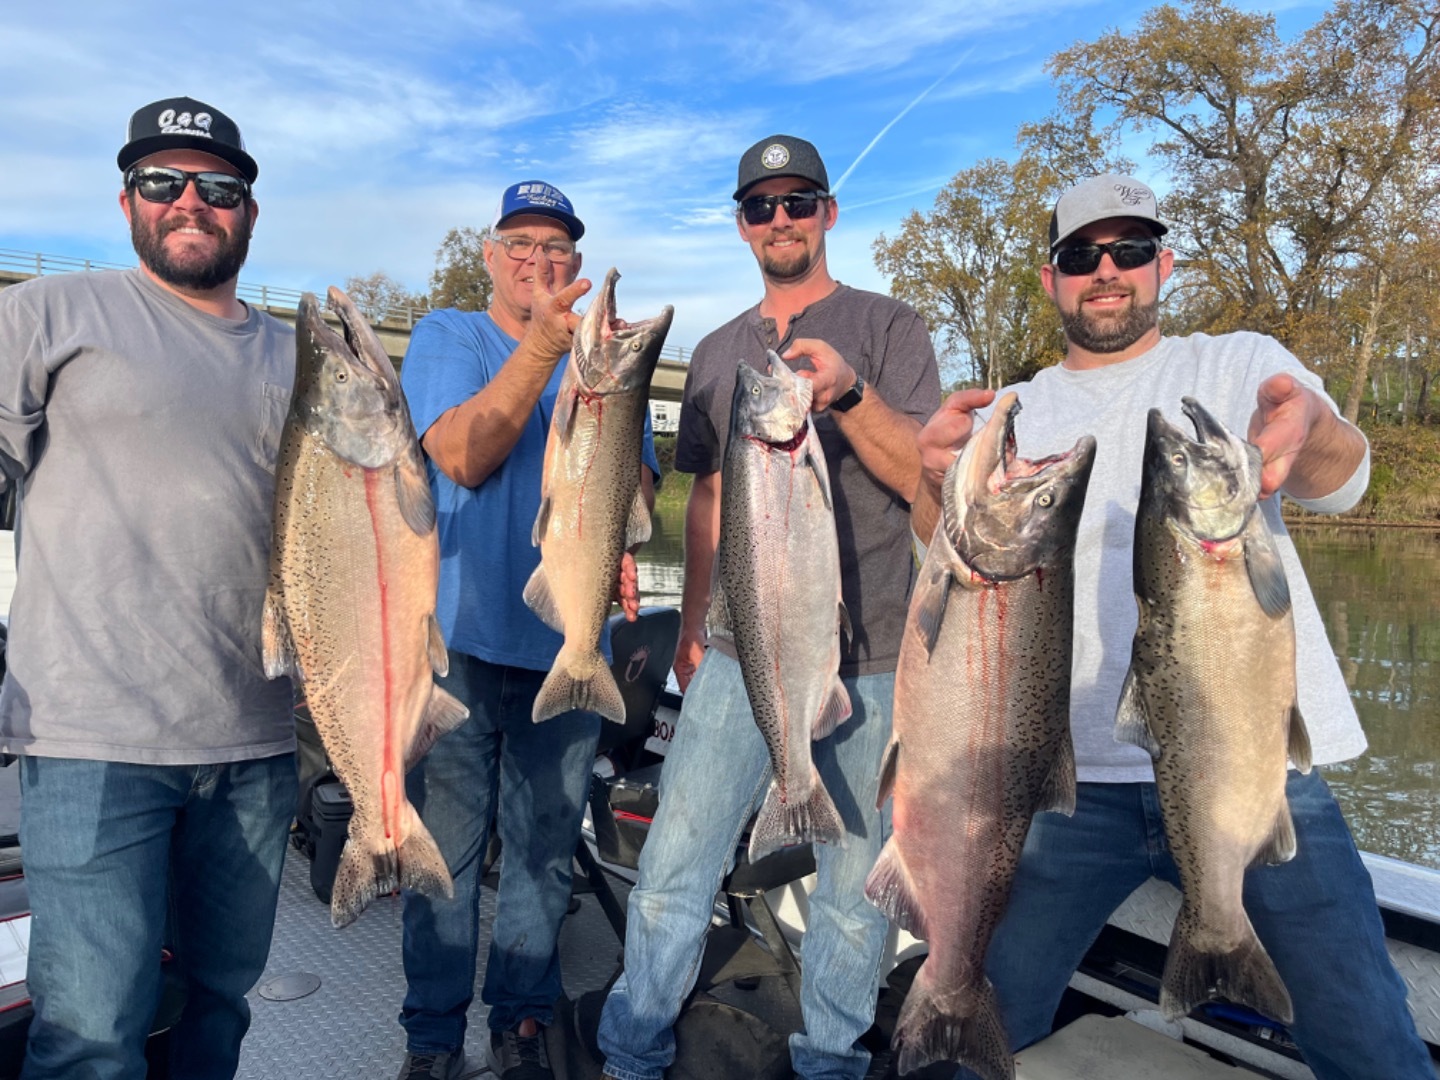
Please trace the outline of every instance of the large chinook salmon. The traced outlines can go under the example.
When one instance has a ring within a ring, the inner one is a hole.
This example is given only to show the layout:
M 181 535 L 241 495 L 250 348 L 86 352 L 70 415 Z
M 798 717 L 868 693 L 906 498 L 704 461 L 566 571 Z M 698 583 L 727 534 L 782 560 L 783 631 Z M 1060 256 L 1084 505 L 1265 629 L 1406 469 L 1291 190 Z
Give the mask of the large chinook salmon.
M 782 845 L 813 842 L 843 843 L 844 824 L 813 762 L 810 741 L 829 735 L 851 712 L 850 698 L 838 675 L 841 628 L 851 631 L 841 596 L 839 552 L 827 465 L 810 417 L 812 386 L 770 351 L 768 377 L 739 362 L 721 484 L 720 530 L 711 615 L 712 629 L 732 636 L 753 715 L 768 747 L 773 778 L 751 834 L 748 856 L 753 863 Z
M 1033 462 L 1017 457 L 1013 425 L 1020 405 L 1012 392 L 997 402 L 994 413 L 948 470 L 943 483 L 942 517 L 929 546 L 911 602 L 896 672 L 892 738 L 883 758 L 878 803 L 893 796 L 893 832 L 866 884 L 866 895 L 897 924 L 928 942 L 929 950 L 902 1007 L 892 1041 L 901 1075 L 938 1060 L 964 1064 L 986 1080 L 1013 1079 L 1015 1067 L 993 989 L 983 970 L 987 948 L 1004 911 L 1032 816 L 1041 810 L 1073 814 L 1076 788 L 1069 713 L 1073 615 L 1073 558 L 1076 535 L 1095 453 L 1095 439 L 1086 435 L 1067 453 Z
M 668 304 L 657 317 L 629 325 L 616 317 L 615 288 L 619 275 L 613 267 L 579 325 L 557 398 L 546 447 L 541 502 L 531 539 L 541 550 L 541 560 L 522 594 L 527 605 L 565 640 L 534 702 L 532 718 L 537 723 L 577 708 L 593 711 L 623 724 L 626 710 L 618 687 L 600 649 L 624 551 L 650 538 L 651 520 L 639 479 L 650 382 L 674 313 Z
M 1293 857 L 1297 843 L 1286 797 L 1287 757 L 1308 773 L 1312 752 L 1296 698 L 1295 637 L 1288 584 L 1280 556 L 1259 508 L 1261 451 L 1232 434 L 1197 402 L 1185 397 L 1181 406 L 1197 432 L 1193 441 L 1154 408 L 1149 413 L 1134 542 L 1134 586 L 1139 612 L 1130 665 L 1118 707 L 1115 738 L 1141 746 L 1152 755 L 1165 828 L 1184 895 L 1165 963 L 1160 1000 L 1162 1012 L 1173 1019 L 1220 995 L 1285 1023 L 1292 1021 L 1292 1001 L 1242 906 L 1245 868 L 1257 862 L 1281 863 Z
M 440 735 L 461 724 L 468 709 L 432 681 L 448 669 L 446 648 L 435 615 L 439 560 L 434 504 L 411 420 L 394 368 L 371 328 L 343 292 L 331 287 L 328 302 L 340 317 L 344 337 L 326 324 L 312 295 L 303 296 L 298 310 L 296 379 L 278 460 L 270 577 L 264 610 L 263 642 L 266 673 L 272 678 L 288 675 L 304 688 L 309 708 L 333 766 L 349 792 L 355 807 L 332 891 L 332 920 L 337 927 L 351 923 L 371 900 L 403 887 L 450 897 L 454 888 L 444 859 L 404 793 L 404 775 Z

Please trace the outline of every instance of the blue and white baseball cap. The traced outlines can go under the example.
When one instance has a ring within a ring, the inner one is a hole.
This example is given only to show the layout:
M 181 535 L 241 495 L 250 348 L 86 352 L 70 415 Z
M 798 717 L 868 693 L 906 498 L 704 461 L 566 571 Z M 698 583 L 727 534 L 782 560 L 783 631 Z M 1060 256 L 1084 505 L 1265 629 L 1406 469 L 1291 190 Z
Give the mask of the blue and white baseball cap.
M 562 223 L 573 241 L 581 240 L 586 227 L 575 215 L 570 201 L 559 189 L 545 182 L 532 180 L 517 183 L 506 189 L 501 198 L 492 223 L 492 230 L 497 230 L 510 218 L 522 215 L 534 215 L 552 218 Z

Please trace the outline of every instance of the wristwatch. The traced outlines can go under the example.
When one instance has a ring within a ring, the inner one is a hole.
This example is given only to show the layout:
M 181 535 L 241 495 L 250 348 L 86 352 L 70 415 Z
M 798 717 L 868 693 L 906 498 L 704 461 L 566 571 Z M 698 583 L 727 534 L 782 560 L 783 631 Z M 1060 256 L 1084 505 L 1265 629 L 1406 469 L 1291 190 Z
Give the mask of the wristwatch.
M 841 412 L 846 412 L 858 404 L 863 398 L 866 387 L 864 380 L 857 373 L 855 381 L 851 388 L 831 402 L 830 409 Z

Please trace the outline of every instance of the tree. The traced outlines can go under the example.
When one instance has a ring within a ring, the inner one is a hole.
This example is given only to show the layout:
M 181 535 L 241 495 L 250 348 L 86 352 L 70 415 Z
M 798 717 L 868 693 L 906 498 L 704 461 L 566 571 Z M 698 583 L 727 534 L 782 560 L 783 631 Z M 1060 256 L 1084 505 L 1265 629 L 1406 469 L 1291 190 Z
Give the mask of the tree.
M 381 271 L 377 271 L 366 277 L 352 276 L 346 281 L 345 292 L 370 322 L 381 322 L 396 309 L 428 309 L 429 303 L 426 297 L 412 293 L 402 284 Z
M 481 311 L 488 307 L 492 293 L 492 281 L 483 261 L 483 244 L 490 234 L 489 226 L 478 231 L 469 227 L 453 228 L 447 233 L 436 254 L 436 268 L 431 277 L 430 303 L 434 308 L 452 307 L 470 311 Z

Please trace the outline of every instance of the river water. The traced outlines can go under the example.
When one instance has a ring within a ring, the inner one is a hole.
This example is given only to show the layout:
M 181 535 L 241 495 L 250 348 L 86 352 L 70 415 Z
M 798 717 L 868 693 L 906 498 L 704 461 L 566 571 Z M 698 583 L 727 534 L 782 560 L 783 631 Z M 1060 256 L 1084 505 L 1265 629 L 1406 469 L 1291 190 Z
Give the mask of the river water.
M 1440 869 L 1440 531 L 1404 529 L 1366 529 L 1337 526 L 1303 526 L 1292 532 L 1369 742 L 1368 752 L 1354 761 L 1327 767 L 1325 771 L 1361 849 Z M 683 510 L 666 507 L 656 514 L 654 536 L 639 557 L 642 604 L 679 604 L 682 582 Z

